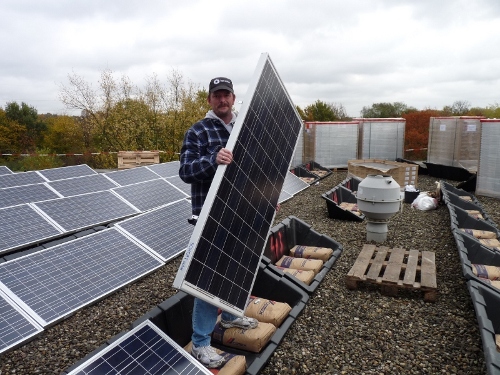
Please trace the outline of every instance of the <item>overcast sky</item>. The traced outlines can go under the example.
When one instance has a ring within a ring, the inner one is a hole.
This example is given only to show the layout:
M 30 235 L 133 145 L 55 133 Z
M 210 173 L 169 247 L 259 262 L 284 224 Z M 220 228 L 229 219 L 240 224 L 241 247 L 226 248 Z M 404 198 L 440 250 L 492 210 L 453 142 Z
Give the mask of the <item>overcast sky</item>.
M 96 87 L 101 71 L 111 69 L 117 78 L 126 74 L 134 84 L 143 87 L 146 77 L 156 74 L 164 82 L 173 69 L 180 71 L 185 79 L 206 88 L 211 77 L 226 76 L 234 81 L 237 99 L 243 99 L 262 51 L 269 54 L 294 103 L 302 108 L 319 100 L 343 104 L 349 116 L 358 117 L 362 108 L 380 102 L 401 102 L 419 109 L 430 108 L 440 109 L 458 100 L 467 101 L 474 107 L 483 107 L 500 102 L 500 0 L 332 0 L 318 1 L 290 0 L 215 1 L 187 0 L 178 1 L 158 0 L 0 0 L 0 108 L 8 102 L 24 102 L 36 108 L 39 113 L 68 113 L 59 98 L 60 86 L 68 84 L 68 74 L 74 72 Z

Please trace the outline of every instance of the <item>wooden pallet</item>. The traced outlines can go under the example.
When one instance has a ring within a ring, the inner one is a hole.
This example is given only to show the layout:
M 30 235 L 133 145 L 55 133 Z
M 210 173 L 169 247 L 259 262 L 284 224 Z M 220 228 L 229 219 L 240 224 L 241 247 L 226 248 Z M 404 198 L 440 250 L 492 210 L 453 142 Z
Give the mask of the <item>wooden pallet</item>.
M 348 273 L 345 279 L 347 288 L 353 290 L 358 288 L 359 283 L 363 282 L 375 284 L 381 286 L 381 292 L 385 295 L 393 296 L 397 295 L 399 289 L 403 288 L 417 290 L 422 290 L 424 294 L 424 301 L 429 302 L 435 302 L 437 297 L 437 288 L 435 258 L 435 253 L 428 251 L 407 250 L 399 248 L 390 249 L 387 247 L 379 247 L 369 244 L 365 244 L 352 268 Z

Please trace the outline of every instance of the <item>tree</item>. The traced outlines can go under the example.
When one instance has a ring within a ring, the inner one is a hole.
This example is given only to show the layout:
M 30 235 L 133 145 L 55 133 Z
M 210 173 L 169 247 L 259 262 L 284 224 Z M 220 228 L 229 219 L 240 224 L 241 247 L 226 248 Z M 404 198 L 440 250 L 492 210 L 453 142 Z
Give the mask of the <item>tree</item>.
M 23 147 L 24 147 L 25 151 L 34 151 L 43 138 L 43 133 L 46 129 L 46 124 L 39 119 L 37 111 L 35 108 L 23 102 L 20 105 L 15 102 L 8 102 L 5 108 L 5 114 L 7 118 L 25 127 L 26 131 L 25 139 Z
M 348 119 L 345 108 L 342 104 L 328 103 L 318 100 L 315 103 L 308 106 L 303 111 L 299 111 L 299 115 L 302 112 L 303 120 L 308 121 L 337 121 L 344 120 Z
M 428 148 L 428 143 L 430 118 L 440 116 L 441 112 L 436 110 L 429 109 L 421 111 L 413 111 L 409 113 L 403 114 L 403 117 L 406 121 L 405 126 L 405 150 L 411 149 L 415 150 L 404 156 L 413 160 L 419 160 L 426 159 L 427 152 L 421 149 Z
M 81 127 L 78 124 L 76 118 L 69 116 L 53 116 L 46 119 L 47 127 L 47 131 L 44 137 L 44 146 L 52 152 L 57 153 L 76 153 L 81 152 L 84 146 L 83 143 L 83 136 Z
M 8 118 L 5 111 L 0 107 L 0 153 L 20 153 L 25 150 L 26 136 L 27 132 L 25 126 L 20 124 L 13 120 Z
M 460 100 L 459 101 L 455 101 L 451 106 L 444 106 L 443 108 L 443 112 L 445 116 L 463 116 L 468 115 L 471 106 L 469 102 Z
M 413 107 L 409 107 L 405 104 L 401 102 L 395 102 L 393 103 L 375 103 L 370 107 L 364 107 L 361 111 L 361 117 L 366 118 L 400 118 L 403 114 L 418 110 Z
M 484 116 L 488 118 L 493 118 L 500 119 L 500 105 L 499 103 L 495 103 L 490 105 L 484 109 Z

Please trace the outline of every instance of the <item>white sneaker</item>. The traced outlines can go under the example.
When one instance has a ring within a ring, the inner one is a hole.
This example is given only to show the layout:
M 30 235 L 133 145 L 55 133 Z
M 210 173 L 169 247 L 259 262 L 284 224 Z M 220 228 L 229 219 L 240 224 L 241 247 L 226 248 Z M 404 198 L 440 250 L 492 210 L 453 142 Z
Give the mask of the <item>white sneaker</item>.
M 221 320 L 220 324 L 225 328 L 234 328 L 234 327 L 242 329 L 253 329 L 257 327 L 258 326 L 258 322 L 256 319 L 244 316 L 243 317 L 239 317 L 232 321 L 229 321 Z
M 193 344 L 191 354 L 201 363 L 208 368 L 216 368 L 222 366 L 224 363 L 224 358 L 218 354 L 213 347 L 209 346 L 195 347 Z

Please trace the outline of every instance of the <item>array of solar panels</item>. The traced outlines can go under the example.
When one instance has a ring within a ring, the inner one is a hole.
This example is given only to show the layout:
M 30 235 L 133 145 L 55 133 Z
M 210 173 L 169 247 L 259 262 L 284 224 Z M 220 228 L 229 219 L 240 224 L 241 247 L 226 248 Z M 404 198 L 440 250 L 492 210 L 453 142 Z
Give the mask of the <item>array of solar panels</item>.
M 217 170 L 183 260 L 174 281 L 174 286 L 235 314 L 242 315 L 250 295 L 261 257 L 275 213 L 302 126 L 302 122 L 268 55 L 263 53 L 248 91 L 250 95 L 246 97 L 226 147 L 233 151 L 234 158 L 232 163 Z

